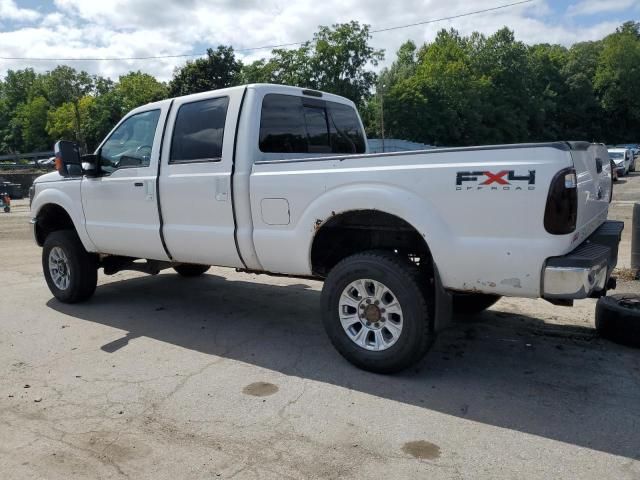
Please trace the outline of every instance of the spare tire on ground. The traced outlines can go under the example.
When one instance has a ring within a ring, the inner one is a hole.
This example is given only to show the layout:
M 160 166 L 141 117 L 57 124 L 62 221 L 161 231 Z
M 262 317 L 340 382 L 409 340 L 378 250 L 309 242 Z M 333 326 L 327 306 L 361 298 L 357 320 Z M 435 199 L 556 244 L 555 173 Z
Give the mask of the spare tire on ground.
M 595 321 L 596 329 L 600 336 L 621 344 L 636 347 L 640 347 L 640 295 L 636 294 L 617 294 L 614 295 L 602 297 L 597 301 Z

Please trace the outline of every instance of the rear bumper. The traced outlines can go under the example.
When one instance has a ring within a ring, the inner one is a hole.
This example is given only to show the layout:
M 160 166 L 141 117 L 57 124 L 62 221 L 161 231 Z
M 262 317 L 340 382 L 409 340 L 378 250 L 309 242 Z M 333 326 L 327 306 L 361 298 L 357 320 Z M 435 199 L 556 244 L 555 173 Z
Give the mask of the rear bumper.
M 543 272 L 543 282 L 542 289 L 544 298 L 552 300 L 567 300 L 601 296 L 605 293 L 609 278 L 617 263 L 618 248 L 624 223 L 616 221 L 605 221 L 596 231 L 574 250 L 566 255 L 547 259 Z

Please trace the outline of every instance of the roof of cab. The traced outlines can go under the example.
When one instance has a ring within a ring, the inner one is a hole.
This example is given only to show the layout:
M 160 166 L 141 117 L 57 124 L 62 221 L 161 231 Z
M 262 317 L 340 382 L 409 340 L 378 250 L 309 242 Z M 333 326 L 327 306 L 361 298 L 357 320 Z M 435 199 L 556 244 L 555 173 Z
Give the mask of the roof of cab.
M 355 108 L 355 104 L 350 100 L 344 97 L 333 94 L 295 86 L 261 83 L 255 83 L 202 92 L 176 97 L 166 99 L 146 104 L 138 107 L 130 112 L 149 110 L 149 107 L 161 107 L 177 98 L 183 99 L 193 97 L 194 99 L 203 97 L 204 94 L 214 92 L 223 94 L 240 91 L 246 88 L 267 93 L 296 94 L 306 94 L 313 98 L 318 98 L 317 94 L 321 94 L 321 98 L 327 100 L 350 105 Z

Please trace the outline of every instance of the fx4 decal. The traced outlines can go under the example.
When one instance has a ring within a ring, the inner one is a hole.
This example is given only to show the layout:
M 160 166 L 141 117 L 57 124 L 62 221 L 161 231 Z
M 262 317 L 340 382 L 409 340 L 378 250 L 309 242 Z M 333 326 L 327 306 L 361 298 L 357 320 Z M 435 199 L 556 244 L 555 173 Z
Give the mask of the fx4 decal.
M 529 170 L 527 175 L 517 175 L 514 170 L 503 170 L 495 173 L 488 171 L 459 171 L 456 175 L 456 190 L 480 190 L 484 189 L 495 190 L 535 190 L 536 170 Z

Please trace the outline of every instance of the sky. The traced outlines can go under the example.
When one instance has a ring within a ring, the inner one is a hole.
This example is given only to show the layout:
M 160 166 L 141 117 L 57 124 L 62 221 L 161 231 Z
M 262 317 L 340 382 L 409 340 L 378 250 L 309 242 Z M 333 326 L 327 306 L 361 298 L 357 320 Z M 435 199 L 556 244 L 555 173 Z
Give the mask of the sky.
M 243 60 L 249 61 L 268 56 L 271 49 L 245 51 L 241 49 L 309 40 L 318 26 L 357 20 L 378 29 L 452 16 L 513 3 L 518 0 L 211 0 L 57 0 L 50 2 L 30 0 L 0 0 L 0 57 L 77 58 L 131 57 L 188 54 L 199 54 L 220 44 L 232 45 Z M 464 35 L 476 31 L 489 35 L 505 25 L 515 31 L 516 38 L 527 43 L 558 43 L 567 46 L 579 41 L 600 39 L 627 20 L 640 21 L 640 0 L 535 0 L 528 3 L 476 15 L 374 34 L 370 45 L 386 50 L 386 63 L 393 61 L 397 48 L 409 38 L 419 45 L 432 40 L 441 28 L 455 28 Z M 186 57 L 144 60 L 74 61 L 36 60 L 0 60 L 0 77 L 4 77 L 8 69 L 33 68 L 37 71 L 50 70 L 60 63 L 114 79 L 130 70 L 139 70 L 153 75 L 163 81 L 169 80 L 176 66 L 184 64 Z

